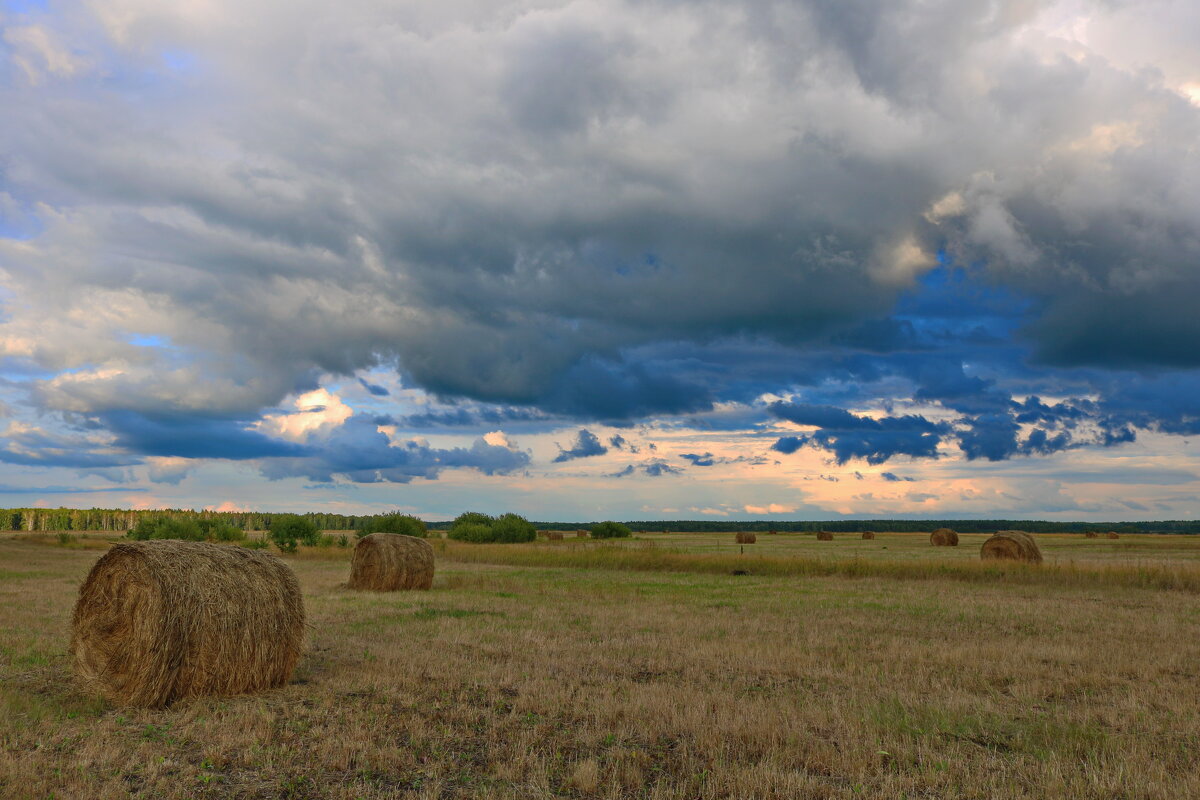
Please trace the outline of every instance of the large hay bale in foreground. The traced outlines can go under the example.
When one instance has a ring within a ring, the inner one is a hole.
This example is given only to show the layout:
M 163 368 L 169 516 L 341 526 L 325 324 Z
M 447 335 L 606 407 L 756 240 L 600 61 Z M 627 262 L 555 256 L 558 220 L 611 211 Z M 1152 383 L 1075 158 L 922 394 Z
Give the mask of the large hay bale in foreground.
M 1120 535 L 1118 533 L 1110 531 L 1107 535 L 1107 538 L 1112 539 L 1119 539 Z
M 752 532 L 735 532 L 735 542 L 738 544 L 751 544 L 756 543 L 756 534 Z
M 423 539 L 397 534 L 379 533 L 364 537 L 358 541 L 353 554 L 348 588 L 377 591 L 392 591 L 416 589 L 427 589 L 431 588 L 434 572 L 434 554 L 432 546 Z
M 1029 534 L 1019 531 L 999 531 L 984 542 L 981 549 L 981 559 L 1001 559 L 1016 560 L 1032 563 L 1041 563 L 1043 559 L 1040 549 L 1034 540 Z
M 75 674 L 84 691 L 122 705 L 160 707 L 179 699 L 211 695 L 233 695 L 286 685 L 302 650 L 305 614 L 299 585 L 290 568 L 274 555 L 233 546 L 171 540 L 118 543 L 95 563 L 81 587 L 72 622 L 71 652 Z
M 936 546 L 958 546 L 959 542 L 958 534 L 954 530 L 947 528 L 943 528 L 935 530 L 931 533 L 930 538 L 931 545 Z
M 875 533 L 870 531 L 866 531 L 862 533 L 861 538 L 864 540 L 872 540 L 876 538 Z
M 816 539 L 823 541 L 833 541 L 833 533 L 826 531 L 819 531 L 816 535 Z

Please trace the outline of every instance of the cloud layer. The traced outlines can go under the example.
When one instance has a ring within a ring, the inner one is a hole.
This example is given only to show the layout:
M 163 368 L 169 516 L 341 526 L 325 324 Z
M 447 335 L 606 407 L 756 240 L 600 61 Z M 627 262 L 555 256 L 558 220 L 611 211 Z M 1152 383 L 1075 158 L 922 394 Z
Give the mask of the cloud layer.
M 534 465 L 625 457 L 606 473 L 671 479 L 814 451 L 838 464 L 957 459 L 982 464 L 1127 445 L 1148 434 L 1190 435 L 1200 429 L 1200 212 L 1200 50 L 1192 2 L 900 2 L 888 3 L 458 2 L 405 5 L 359 0 L 339 4 L 121 1 L 64 7 L 10 4 L 0 17 L 0 280 L 0 372 L 10 425 L 0 462 L 82 469 L 152 468 L 151 458 L 244 462 L 269 479 L 404 483 L 467 467 L 482 475 L 520 474 Z M 597 435 L 598 425 L 742 432 L 740 453 L 698 441 L 672 463 Z M 295 400 L 337 385 L 351 405 L 294 408 Z M 479 438 L 498 429 L 523 430 L 532 451 Z

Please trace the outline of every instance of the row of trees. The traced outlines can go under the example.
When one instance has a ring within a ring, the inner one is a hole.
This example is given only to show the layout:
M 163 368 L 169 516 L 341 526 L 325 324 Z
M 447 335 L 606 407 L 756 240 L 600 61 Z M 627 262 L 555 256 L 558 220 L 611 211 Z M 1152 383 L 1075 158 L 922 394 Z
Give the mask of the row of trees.
M 425 523 L 414 517 L 397 512 L 379 515 L 354 515 L 310 513 L 300 515 L 259 512 L 224 512 L 181 509 L 145 510 L 115 509 L 17 508 L 0 510 L 0 529 L 33 531 L 131 531 L 146 519 L 172 518 L 223 524 L 242 530 L 270 530 L 274 518 L 299 516 L 309 521 L 319 530 L 353 531 L 360 535 L 378 530 L 378 525 L 401 525 L 406 529 L 391 531 L 411 535 L 423 535 L 427 529 L 450 530 L 460 521 Z M 965 533 L 989 533 L 998 530 L 1018 529 L 1038 533 L 1071 533 L 1116 531 L 1120 533 L 1156 532 L 1200 534 L 1200 520 L 1180 520 L 1133 522 L 1066 522 L 986 519 L 972 520 L 895 520 L 777 521 L 762 520 L 742 521 L 726 520 L 629 521 L 623 524 L 636 531 L 686 532 L 770 531 L 793 532 L 831 531 L 836 532 L 881 531 L 920 532 L 946 527 Z M 535 529 L 572 531 L 588 525 L 577 522 L 531 522 Z M 412 522 L 396 522 L 401 517 Z

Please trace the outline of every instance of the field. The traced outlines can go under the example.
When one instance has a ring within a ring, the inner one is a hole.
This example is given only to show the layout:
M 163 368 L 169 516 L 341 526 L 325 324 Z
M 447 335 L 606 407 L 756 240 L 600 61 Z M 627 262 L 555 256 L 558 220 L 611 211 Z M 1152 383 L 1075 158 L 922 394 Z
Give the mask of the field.
M 107 542 L 101 535 L 61 544 L 52 535 L 0 537 L 0 796 L 7 798 L 558 798 L 1200 798 L 1200 539 L 1129 535 L 1117 540 L 1038 536 L 1048 563 L 1036 568 L 979 564 L 977 536 L 965 536 L 959 548 L 931 548 L 922 535 L 882 534 L 872 542 L 842 533 L 831 543 L 800 534 L 761 535 L 741 553 L 730 534 L 655 534 L 611 545 L 571 540 L 530 545 L 476 546 L 438 541 L 438 574 L 430 592 L 378 595 L 346 591 L 347 549 L 307 549 L 287 558 L 301 581 L 310 618 L 309 649 L 291 686 L 261 695 L 188 702 L 161 711 L 109 708 L 73 692 L 65 653 L 76 588 Z

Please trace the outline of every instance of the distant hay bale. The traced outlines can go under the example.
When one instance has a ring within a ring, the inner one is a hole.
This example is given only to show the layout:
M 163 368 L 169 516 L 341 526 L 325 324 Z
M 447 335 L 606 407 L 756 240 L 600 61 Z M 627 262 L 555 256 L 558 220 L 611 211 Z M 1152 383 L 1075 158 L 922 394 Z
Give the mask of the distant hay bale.
M 943 528 L 935 530 L 931 533 L 930 538 L 931 545 L 936 546 L 958 546 L 959 542 L 958 534 L 954 530 L 947 528 Z
M 212 695 L 235 695 L 286 685 L 302 651 L 305 615 L 300 587 L 291 569 L 274 555 L 234 546 L 172 540 L 152 540 L 118 543 L 97 561 L 81 586 L 72 621 L 71 652 L 75 674 L 83 690 L 120 705 L 160 707 L 180 699 Z
M 366 536 L 359 540 L 353 553 L 348 588 L 375 591 L 423 590 L 431 588 L 434 572 L 434 554 L 432 546 L 424 539 L 398 534 L 379 533 Z
M 999 531 L 984 542 L 981 549 L 981 559 L 1002 559 L 1017 560 L 1032 563 L 1041 563 L 1043 559 L 1040 549 L 1035 541 L 1029 534 L 1019 531 Z
M 580 529 L 575 532 L 576 538 L 588 538 L 588 531 L 584 529 Z
M 1107 538 L 1112 539 L 1119 539 L 1120 535 L 1118 533 L 1110 531 L 1107 535 Z
M 548 531 L 547 534 L 547 539 L 551 541 L 562 541 L 564 537 L 563 533 L 559 531 Z
M 768 535 L 775 535 L 779 534 L 777 530 L 772 529 L 768 531 Z
M 833 541 L 833 533 L 826 531 L 818 531 L 816 535 L 816 539 L 823 541 Z
M 861 538 L 864 540 L 872 540 L 876 538 L 875 533 L 870 531 L 866 531 L 862 533 Z
M 1093 531 L 1089 531 L 1084 534 L 1086 538 L 1098 538 L 1098 534 Z
M 756 543 L 756 534 L 752 532 L 735 532 L 735 540 L 737 544 L 752 544 Z

